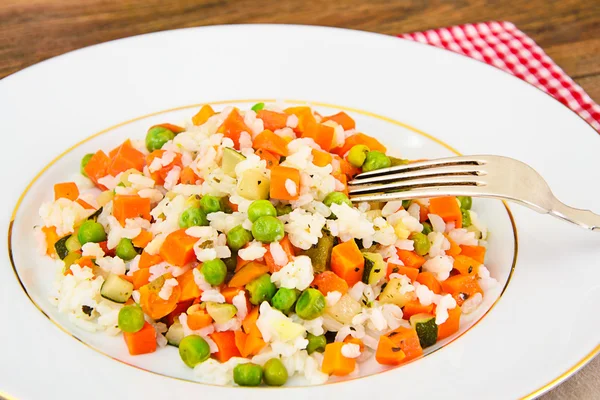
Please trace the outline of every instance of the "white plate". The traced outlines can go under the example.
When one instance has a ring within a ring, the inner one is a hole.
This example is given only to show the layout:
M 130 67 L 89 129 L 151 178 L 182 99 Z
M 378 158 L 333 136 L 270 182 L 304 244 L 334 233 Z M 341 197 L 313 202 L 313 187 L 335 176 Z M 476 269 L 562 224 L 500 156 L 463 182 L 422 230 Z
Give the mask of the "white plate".
M 541 172 L 561 199 L 579 207 L 591 207 L 600 190 L 583 184 L 598 181 L 600 174 L 593 161 L 600 144 L 597 132 L 555 100 L 517 79 L 475 61 L 442 50 L 381 35 L 326 28 L 290 26 L 226 26 L 165 32 L 131 38 L 76 51 L 24 70 L 0 82 L 0 102 L 6 150 L 0 164 L 5 184 L 2 204 L 5 233 L 9 226 L 9 213 L 32 178 L 64 150 L 95 133 L 143 115 L 183 107 L 110 130 L 66 154 L 41 175 L 23 198 L 13 226 L 12 246 L 15 266 L 29 295 L 46 314 L 82 340 L 114 357 L 161 373 L 186 378 L 175 354 L 163 352 L 158 363 L 148 357 L 129 358 L 99 335 L 85 335 L 55 313 L 44 296 L 48 287 L 46 264 L 35 256 L 27 229 L 35 219 L 36 206 L 48 196 L 52 184 L 75 169 L 80 156 L 92 148 L 117 144 L 125 136 L 140 136 L 154 120 L 171 121 L 190 116 L 194 110 L 186 105 L 237 99 L 298 99 L 315 102 L 326 112 L 333 104 L 349 108 L 364 131 L 377 135 L 406 156 L 431 157 L 451 154 L 449 150 L 421 133 L 426 132 L 465 153 L 495 153 L 522 159 Z M 0 275 L 2 286 L 0 307 L 6 324 L 1 334 L 0 392 L 18 398 L 44 398 L 52 395 L 64 398 L 96 397 L 102 398 L 242 395 L 262 399 L 273 396 L 314 397 L 372 395 L 379 397 L 396 391 L 406 397 L 515 398 L 538 394 L 564 379 L 599 350 L 597 332 L 600 327 L 599 245 L 597 235 L 514 206 L 519 238 L 519 257 L 512 279 L 494 308 L 474 327 L 449 345 L 421 359 L 389 372 L 337 384 L 276 390 L 209 387 L 157 375 L 120 363 L 78 342 L 60 330 L 34 306 L 19 284 L 6 257 Z M 501 203 L 482 201 L 476 204 L 497 235 L 491 266 L 503 284 L 509 277 L 513 254 L 511 224 Z

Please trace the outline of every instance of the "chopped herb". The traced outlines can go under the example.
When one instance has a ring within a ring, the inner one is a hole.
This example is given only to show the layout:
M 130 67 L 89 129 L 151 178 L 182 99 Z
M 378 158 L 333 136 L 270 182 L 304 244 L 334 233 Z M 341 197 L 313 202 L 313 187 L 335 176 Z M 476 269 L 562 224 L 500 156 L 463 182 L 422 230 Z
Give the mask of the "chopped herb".
M 398 334 L 398 332 L 394 331 L 393 331 L 389 333 L 388 336 L 389 337 L 391 338 L 392 337 Z
M 396 273 L 400 270 L 399 269 L 398 267 L 394 267 L 392 270 L 392 273 Z
M 83 305 L 82 308 L 82 312 L 87 315 L 90 316 L 91 316 L 91 314 L 94 309 L 92 307 L 85 305 Z
M 381 270 L 378 268 L 374 270 L 374 273 L 379 273 Z
M 473 270 L 473 266 L 469 266 L 468 271 L 469 274 L 472 273 Z
M 358 267 L 357 267 L 355 268 L 355 272 L 357 272 L 361 269 Z
M 392 352 L 398 352 L 402 350 L 400 347 L 393 347 L 391 348 Z
M 462 293 L 458 293 L 460 294 L 458 295 L 461 300 L 463 300 L 463 301 L 468 299 L 469 297 L 469 295 L 465 293 L 461 292 Z

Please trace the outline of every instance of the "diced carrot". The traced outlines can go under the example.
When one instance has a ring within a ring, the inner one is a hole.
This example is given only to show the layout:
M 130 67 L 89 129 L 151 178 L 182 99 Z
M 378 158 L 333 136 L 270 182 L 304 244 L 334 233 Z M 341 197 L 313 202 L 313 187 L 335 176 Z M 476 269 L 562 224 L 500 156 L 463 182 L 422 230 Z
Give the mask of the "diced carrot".
M 313 161 L 312 161 L 314 165 L 321 167 L 331 164 L 332 160 L 332 155 L 328 152 L 323 151 L 314 149 L 312 149 Z
M 188 308 L 192 305 L 192 301 L 186 301 L 182 302 L 180 301 L 177 305 L 175 309 L 165 317 L 164 318 L 166 321 L 167 326 L 171 326 L 180 315 L 188 310 Z
M 446 254 L 451 256 L 454 257 L 458 256 L 461 252 L 462 250 L 459 245 L 450 238 L 449 235 L 445 234 L 444 235 L 449 242 L 450 244 L 450 249 L 446 251 Z
M 151 353 L 155 351 L 157 347 L 156 335 L 154 327 L 149 322 L 145 322 L 141 330 L 135 333 L 123 332 L 123 336 L 127 346 L 128 350 L 131 355 L 137 355 Z
M 386 365 L 399 365 L 403 362 L 406 357 L 406 355 L 399 346 L 397 346 L 388 336 L 382 335 L 384 336 L 380 336 L 375 356 L 376 360 L 379 364 Z
M 417 254 L 413 251 L 404 250 L 398 249 L 397 254 L 399 258 L 406 267 L 419 268 L 425 263 L 425 259 Z
M 378 140 L 362 133 L 358 133 L 348 137 L 345 141 L 344 145 L 339 148 L 331 150 L 335 153 L 342 157 L 355 145 L 365 145 L 371 150 L 378 151 L 384 153 L 387 151 L 386 147 L 381 144 Z
M 187 324 L 190 329 L 194 330 L 198 330 L 206 327 L 212 324 L 213 318 L 209 315 L 207 311 L 198 307 L 198 305 L 193 305 L 188 309 L 187 314 Z M 195 307 L 197 308 L 192 311 L 189 310 Z
M 277 166 L 271 169 L 270 196 L 272 198 L 280 200 L 294 200 L 298 199 L 300 190 L 300 171 L 294 168 L 279 166 Z M 288 180 L 292 182 L 295 186 L 295 193 L 291 194 L 286 186 Z
M 292 107 L 285 109 L 286 114 L 292 114 L 298 116 L 298 122 L 297 127 L 293 129 L 297 133 L 301 133 L 308 129 L 310 129 L 317 123 L 310 108 L 305 106 L 301 106 L 297 107 Z
M 93 269 L 95 265 L 94 262 L 94 258 L 89 256 L 84 256 L 75 261 L 75 264 L 77 264 L 82 267 L 87 267 L 91 269 Z
M 338 156 L 335 156 L 338 161 L 339 161 L 340 165 L 340 172 L 348 176 L 348 177 L 352 177 L 362 172 L 361 169 L 356 167 L 351 164 L 346 160 Z
M 151 255 L 145 251 L 142 251 L 139 262 L 138 263 L 138 267 L 141 269 L 145 269 L 157 264 L 163 261 L 163 259 L 160 255 L 156 254 L 157 255 Z
M 192 121 L 195 126 L 199 126 L 205 123 L 209 118 L 215 114 L 215 112 L 210 105 L 203 105 L 197 114 L 196 114 L 192 117 Z
M 98 187 L 103 190 L 108 189 L 103 185 L 98 183 L 99 179 L 107 175 L 107 173 L 111 160 L 102 150 L 98 150 L 90 159 L 88 163 L 84 168 L 84 170 L 90 180 Z
M 244 260 L 238 255 L 237 257 L 237 261 L 235 271 L 233 272 L 237 272 L 243 267 L 251 262 L 251 260 Z
M 245 344 L 245 352 L 248 356 L 252 356 L 258 354 L 266 345 L 258 328 L 255 325 L 250 331 L 247 337 Z
M 461 254 L 460 255 L 454 256 L 454 260 L 453 267 L 463 275 L 477 275 L 479 269 L 480 263 L 472 258 Z
M 119 221 L 122 226 L 125 226 L 126 219 L 140 217 L 151 221 L 150 211 L 151 207 L 151 202 L 149 198 L 143 198 L 138 195 L 116 195 L 113 200 L 113 216 Z
M 347 197 L 348 195 L 348 190 L 347 179 L 347 175 L 343 174 L 333 174 L 332 176 L 340 182 L 344 187 L 344 189 L 340 191 L 343 192 Z
M 117 153 L 113 156 L 111 156 L 112 159 L 108 169 L 108 173 L 113 176 L 115 176 L 122 172 L 126 171 L 130 169 L 134 169 L 138 171 L 142 171 L 145 164 L 145 155 L 132 146 L 130 140 L 128 139 L 119 147 Z
M 171 233 L 168 235 L 160 248 L 159 253 L 163 260 L 172 265 L 179 266 L 183 266 L 195 260 L 196 257 L 193 246 L 198 240 L 198 238 L 190 236 L 185 233 L 186 229 L 181 229 Z
M 79 196 L 79 191 L 77 185 L 73 182 L 65 182 L 63 183 L 58 183 L 54 185 L 54 195 L 55 200 L 62 198 L 68 199 L 72 201 L 76 201 Z
M 183 168 L 180 174 L 180 183 L 185 184 L 191 185 L 196 184 L 196 182 L 200 179 L 196 174 L 193 169 L 189 167 L 184 167 L 186 168 Z
M 265 245 L 267 252 L 264 256 L 265 262 L 269 268 L 269 272 L 273 273 L 278 271 L 284 266 L 276 265 L 270 250 L 270 245 Z M 295 255 L 294 249 L 287 235 L 286 234 L 282 240 L 279 243 L 283 249 L 289 261 L 291 261 Z
M 261 160 L 265 160 L 267 165 L 267 168 L 270 169 L 279 165 L 280 157 L 280 156 L 262 148 L 260 148 L 254 153 L 259 156 Z
M 458 274 L 450 277 L 441 283 L 443 291 L 452 295 L 459 306 L 462 306 L 465 300 L 471 297 L 477 293 L 483 294 L 483 292 L 477 281 L 476 277 L 473 275 L 466 275 Z
M 153 319 L 157 320 L 171 313 L 176 307 L 181 294 L 181 288 L 175 285 L 172 289 L 171 295 L 169 299 L 165 300 L 159 296 L 160 288 L 154 288 L 151 281 L 150 283 L 139 288 L 140 298 L 140 305 L 145 313 Z M 172 278 L 168 273 L 164 278 L 169 279 Z
M 264 149 L 280 156 L 287 156 L 289 153 L 287 147 L 287 142 L 283 138 L 269 130 L 265 129 L 259 134 L 255 138 L 253 142 L 253 149 Z
M 281 113 L 263 109 L 257 112 L 257 118 L 263 120 L 264 128 L 265 129 L 272 131 L 279 129 L 286 128 L 287 124 L 288 115 L 284 113 Z
M 246 346 L 246 342 L 249 335 L 240 330 L 235 330 L 234 333 L 235 340 L 235 344 L 242 357 L 246 358 L 248 355 L 245 350 Z
M 418 201 L 414 201 L 419 205 L 419 220 L 420 222 L 424 222 L 427 221 L 428 217 L 429 211 L 428 207 Z
M 387 337 L 398 347 L 405 353 L 406 357 L 403 362 L 409 361 L 422 355 L 423 352 L 419 340 L 418 336 L 415 330 L 404 327 L 400 327 L 390 332 L 385 335 Z
M 439 216 L 446 222 L 455 222 L 455 228 L 462 228 L 462 214 L 457 200 L 455 196 L 446 196 L 444 197 L 436 197 L 430 199 L 429 210 L 430 214 L 435 214 Z
M 81 199 L 77 199 L 76 202 L 81 205 L 84 209 L 94 209 L 96 208 L 92 206 L 83 200 Z
M 324 117 L 321 122 L 325 122 L 329 120 L 331 120 L 337 123 L 342 126 L 344 130 L 348 130 L 355 129 L 356 125 L 354 120 L 344 112 L 342 111 L 338 113 L 333 115 Z
M 146 230 L 142 230 L 133 240 L 132 238 L 132 243 L 135 247 L 140 248 L 145 248 L 149 242 L 153 239 L 153 237 L 152 233 Z
M 226 303 L 232 304 L 233 299 L 239 292 L 244 291 L 244 289 L 240 287 L 226 287 L 222 289 L 221 288 L 221 293 L 224 297 Z
M 418 300 L 413 300 L 406 303 L 402 309 L 403 313 L 403 319 L 409 319 L 411 316 L 423 313 L 428 314 L 433 314 L 434 305 L 433 303 L 427 306 L 422 305 Z
M 175 152 L 175 156 L 172 162 L 168 164 L 163 166 L 159 169 L 155 171 L 150 172 L 150 176 L 157 184 L 162 185 L 164 182 L 168 174 L 173 168 L 177 167 L 182 168 L 182 154 Z M 146 156 L 146 163 L 150 166 L 155 158 L 162 158 L 166 151 L 160 149 L 158 150 L 154 150 L 153 152 Z
M 141 268 L 132 273 L 134 289 L 138 290 L 141 287 L 149 283 L 149 279 L 151 274 L 149 268 Z
M 56 234 L 56 229 L 54 226 L 50 227 L 43 226 L 41 229 L 45 236 L 46 248 L 46 255 L 50 256 L 54 256 L 56 253 L 55 247 L 55 243 L 61 238 Z
M 360 348 L 360 351 L 363 352 L 365 347 L 365 346 L 362 340 L 354 337 L 350 335 L 349 335 L 342 341 L 345 343 L 357 344 Z
M 234 203 L 232 203 L 228 196 L 226 199 L 226 201 L 228 206 L 233 212 L 237 212 L 238 210 L 238 205 Z
M 214 358 L 223 363 L 227 361 L 233 357 L 240 357 L 241 355 L 235 343 L 235 335 L 233 331 L 223 331 L 221 332 L 215 332 L 210 334 L 210 338 L 214 341 L 218 348 L 218 352 L 213 354 Z
M 448 310 L 449 317 L 445 322 L 438 326 L 438 340 L 441 340 L 450 336 L 458 331 L 460 327 L 460 318 L 462 314 L 460 306 L 455 307 L 455 308 Z
M 310 138 L 314 140 L 324 151 L 330 151 L 334 135 L 334 128 L 330 126 L 321 124 L 312 124 L 307 127 L 302 134 L 302 138 Z
M 486 251 L 486 248 L 482 246 L 474 246 L 462 245 L 460 246 L 462 250 L 461 254 L 472 258 L 480 263 L 484 263 Z
M 244 332 L 249 333 L 255 328 L 257 327 L 256 322 L 259 316 L 259 307 L 257 306 L 255 307 L 249 310 L 249 311 L 245 319 L 243 320 L 242 325 Z
M 443 291 L 440 282 L 436 278 L 433 273 L 426 271 L 427 272 L 422 272 L 418 274 L 416 281 L 428 287 L 432 291 L 437 294 L 439 294 Z
M 154 128 L 155 127 L 162 127 L 171 131 L 176 134 L 183 132 L 185 129 L 179 126 L 173 124 L 167 123 L 163 123 L 161 124 L 153 125 L 150 129 Z
M 229 283 L 229 287 L 242 287 L 264 274 L 270 271 L 267 265 L 256 262 L 250 262 L 234 274 Z
M 340 278 L 337 274 L 332 271 L 326 271 L 316 275 L 312 283 L 311 282 L 311 287 L 319 290 L 323 295 L 327 295 L 329 292 L 334 291 L 340 292 L 343 296 L 349 289 L 348 284 L 344 279 Z
M 227 117 L 221 126 L 218 130 L 219 133 L 223 133 L 225 137 L 230 138 L 234 143 L 235 149 L 239 150 L 240 148 L 239 140 L 242 132 L 251 132 L 250 128 L 246 125 L 243 118 L 237 109 L 233 109 Z
M 201 291 L 195 282 L 193 271 L 193 269 L 190 269 L 178 277 L 177 278 L 178 284 L 181 289 L 181 294 L 178 302 L 184 301 L 191 300 L 201 296 Z
M 388 278 L 391 273 L 396 273 L 407 276 L 413 283 L 416 280 L 419 273 L 419 269 L 411 267 L 404 266 L 398 265 L 392 262 L 388 263 L 387 273 L 386 275 Z
M 363 256 L 354 240 L 350 240 L 339 244 L 333 247 L 331 258 L 331 270 L 347 282 L 348 286 L 351 287 L 362 279 L 364 268 L 364 260 Z
M 352 358 L 348 358 L 343 355 L 341 349 L 345 343 L 341 342 L 334 342 L 326 345 L 322 365 L 322 372 L 330 375 L 341 376 L 347 375 L 354 371 L 356 364 L 356 359 Z

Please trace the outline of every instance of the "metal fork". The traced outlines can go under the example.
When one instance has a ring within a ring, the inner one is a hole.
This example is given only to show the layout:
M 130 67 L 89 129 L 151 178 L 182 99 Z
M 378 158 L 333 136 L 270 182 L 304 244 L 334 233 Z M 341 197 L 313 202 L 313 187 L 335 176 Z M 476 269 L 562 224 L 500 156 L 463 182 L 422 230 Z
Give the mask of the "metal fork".
M 517 202 L 541 213 L 547 213 L 561 219 L 578 225 L 586 229 L 600 231 L 600 216 L 590 211 L 570 207 L 561 202 L 554 196 L 545 180 L 532 168 L 524 163 L 507 157 L 488 155 L 446 158 L 424 161 L 362 173 L 349 182 L 350 199 L 354 202 L 371 201 L 384 201 L 447 196 L 466 196 L 495 198 Z

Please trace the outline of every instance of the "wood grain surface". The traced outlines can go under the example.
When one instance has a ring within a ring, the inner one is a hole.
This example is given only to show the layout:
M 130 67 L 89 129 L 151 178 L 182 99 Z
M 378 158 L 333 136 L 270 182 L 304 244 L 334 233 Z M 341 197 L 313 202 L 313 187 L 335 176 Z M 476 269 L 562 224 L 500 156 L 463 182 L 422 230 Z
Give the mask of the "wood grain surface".
M 305 0 L 301 1 L 219 0 L 196 1 L 188 0 L 0 0 L 0 78 L 48 58 L 83 47 L 107 41 L 145 33 L 178 28 L 218 24 L 255 23 L 287 23 L 332 26 L 363 30 L 393 35 L 464 23 L 498 20 L 510 21 L 534 39 L 595 101 L 600 102 L 600 0 L 520 0 L 506 1 L 460 0 L 450 1 L 428 0 L 399 1 L 389 0 Z M 600 398 L 600 359 L 596 359 L 573 379 L 543 397 L 544 400 Z

